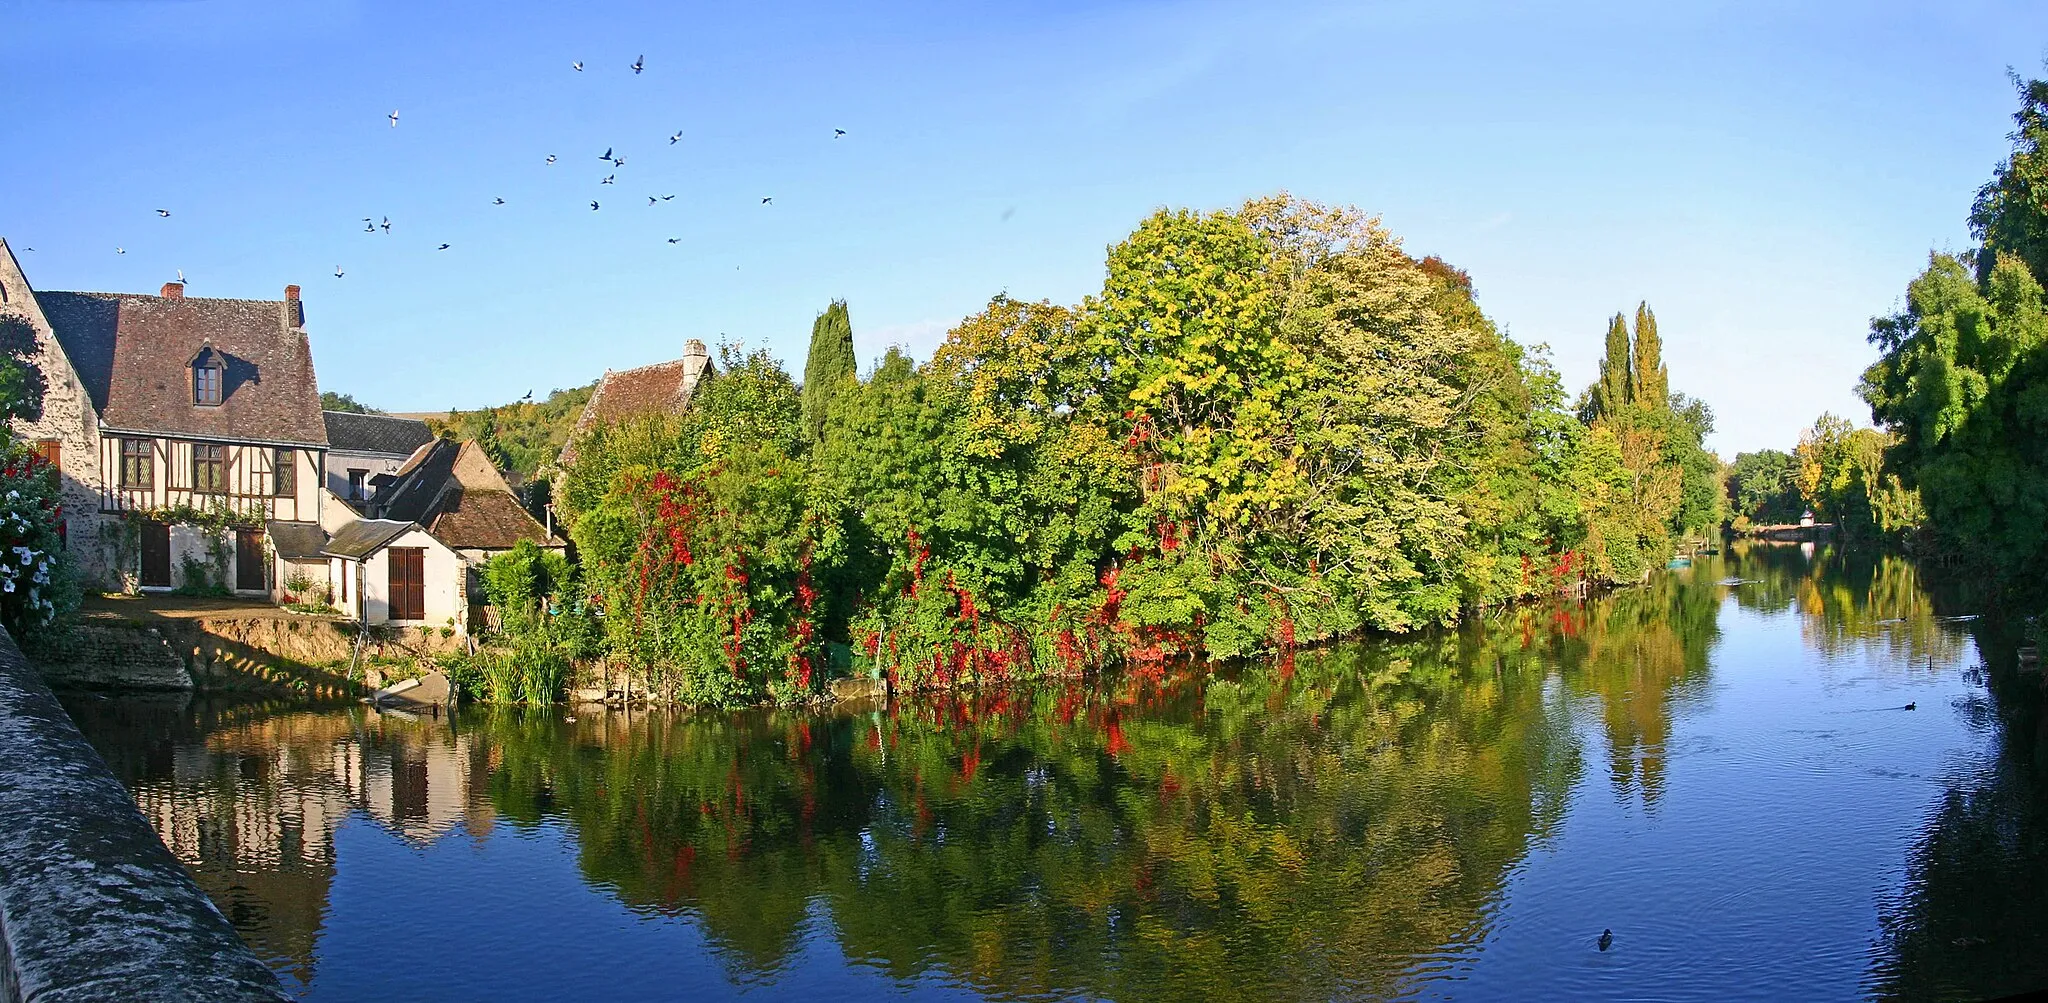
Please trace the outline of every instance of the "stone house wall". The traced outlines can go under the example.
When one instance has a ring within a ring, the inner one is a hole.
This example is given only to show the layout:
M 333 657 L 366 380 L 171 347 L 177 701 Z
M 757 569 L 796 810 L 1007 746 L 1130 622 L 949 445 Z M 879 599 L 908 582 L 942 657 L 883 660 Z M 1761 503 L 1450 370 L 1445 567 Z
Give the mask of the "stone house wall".
M 109 567 L 109 548 L 103 538 L 103 529 L 110 521 L 100 514 L 101 481 L 97 416 L 82 382 L 58 344 L 10 250 L 0 240 L 0 313 L 26 319 L 35 329 L 36 351 L 33 360 L 47 382 L 41 419 L 34 422 L 13 422 L 15 432 L 25 442 L 53 439 L 60 443 L 59 459 L 67 545 L 88 585 L 118 587 Z

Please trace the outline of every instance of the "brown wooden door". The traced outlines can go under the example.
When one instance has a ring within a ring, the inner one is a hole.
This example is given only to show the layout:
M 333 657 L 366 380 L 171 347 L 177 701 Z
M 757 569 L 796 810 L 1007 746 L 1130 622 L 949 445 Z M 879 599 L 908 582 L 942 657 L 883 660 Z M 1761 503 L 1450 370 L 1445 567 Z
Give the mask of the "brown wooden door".
M 263 590 L 267 587 L 266 578 L 266 552 L 264 531 L 255 529 L 237 529 L 236 534 L 236 589 L 252 591 Z
M 169 587 L 171 583 L 169 524 L 146 522 L 140 525 L 140 539 L 141 559 L 140 570 L 141 584 L 146 587 Z
M 388 551 L 390 620 L 424 621 L 424 548 L 392 548 Z

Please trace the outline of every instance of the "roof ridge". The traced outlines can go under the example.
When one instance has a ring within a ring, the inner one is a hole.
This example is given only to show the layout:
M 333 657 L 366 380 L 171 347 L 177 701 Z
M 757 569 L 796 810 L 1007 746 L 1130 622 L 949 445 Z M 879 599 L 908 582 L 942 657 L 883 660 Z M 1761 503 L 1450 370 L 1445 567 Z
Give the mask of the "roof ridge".
M 352 419 L 359 418 L 389 420 L 420 424 L 426 424 L 425 419 L 411 418 L 388 414 L 371 414 L 359 412 L 322 409 L 322 415 L 345 415 Z
M 123 298 L 165 300 L 181 302 L 206 302 L 243 303 L 267 305 L 280 305 L 290 301 L 281 299 L 275 300 L 234 297 L 217 297 L 195 296 L 165 297 L 158 294 L 80 290 L 45 290 L 39 289 L 34 291 L 39 295 L 54 294 L 85 296 L 100 298 Z

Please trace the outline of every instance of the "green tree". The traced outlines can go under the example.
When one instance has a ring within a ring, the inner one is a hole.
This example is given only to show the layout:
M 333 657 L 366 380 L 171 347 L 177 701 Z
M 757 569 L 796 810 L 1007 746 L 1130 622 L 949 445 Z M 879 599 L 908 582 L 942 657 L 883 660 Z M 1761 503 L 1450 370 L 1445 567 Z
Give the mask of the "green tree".
M 1635 402 L 1634 385 L 1635 371 L 1631 356 L 1630 334 L 1625 316 L 1618 313 L 1611 319 L 1607 333 L 1605 352 L 1599 364 L 1599 377 L 1589 393 L 1589 406 L 1583 414 L 1587 421 L 1618 412 Z
M 1645 301 L 1640 303 L 1636 314 L 1632 357 L 1631 400 L 1646 407 L 1656 408 L 1665 406 L 1669 398 L 1668 375 L 1661 358 L 1661 339 L 1658 333 L 1654 314 Z
M 1988 280 L 2000 254 L 2012 254 L 2024 262 L 2038 280 L 2048 276 L 2048 148 L 2048 80 L 2026 80 L 2015 75 L 2012 79 L 2020 98 L 2020 109 L 2013 115 L 2016 127 L 2009 137 L 2014 147 L 2009 157 L 1996 168 L 1993 178 L 1979 189 L 1968 220 L 1986 252 L 1977 258 L 1982 278 Z
M 1737 530 L 1746 529 L 1750 525 L 1780 525 L 1798 521 L 1803 503 L 1796 477 L 1793 456 L 1781 451 L 1767 449 L 1755 452 L 1737 454 L 1733 462 L 1728 483 L 1729 503 L 1735 518 L 1741 520 Z
M 858 369 L 849 314 L 845 300 L 834 300 L 814 321 L 802 386 L 802 402 L 805 425 L 811 442 L 818 439 L 824 427 L 832 398 L 856 377 Z
M 371 408 L 357 401 L 352 395 L 330 391 L 323 391 L 320 396 L 321 410 L 365 414 L 384 414 L 385 412 Z

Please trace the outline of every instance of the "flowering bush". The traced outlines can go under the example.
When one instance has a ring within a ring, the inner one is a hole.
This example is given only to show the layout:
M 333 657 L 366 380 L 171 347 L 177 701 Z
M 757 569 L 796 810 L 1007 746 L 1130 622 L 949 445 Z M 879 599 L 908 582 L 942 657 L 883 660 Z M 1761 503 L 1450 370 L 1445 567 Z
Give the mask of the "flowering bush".
M 4 466 L 0 466 L 0 623 L 18 639 L 25 641 L 77 606 L 78 596 L 74 575 L 58 529 L 61 516 L 58 471 L 17 443 L 9 449 Z

